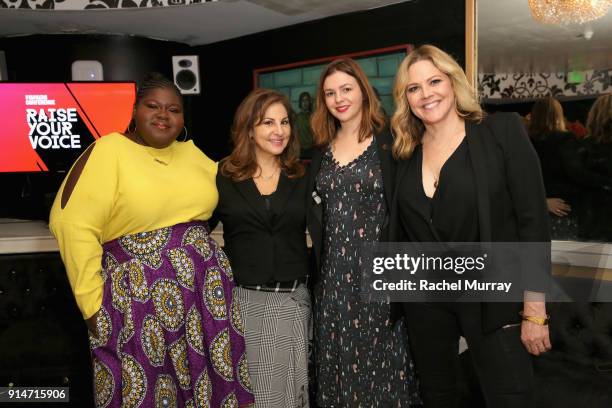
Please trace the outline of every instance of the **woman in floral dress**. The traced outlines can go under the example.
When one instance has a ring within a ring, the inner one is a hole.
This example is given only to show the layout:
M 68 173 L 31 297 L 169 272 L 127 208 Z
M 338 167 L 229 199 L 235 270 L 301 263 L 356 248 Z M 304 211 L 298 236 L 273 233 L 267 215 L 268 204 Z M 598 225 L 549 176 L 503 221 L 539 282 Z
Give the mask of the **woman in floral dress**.
M 347 58 L 331 62 L 322 73 L 318 88 L 316 109 L 311 120 L 316 145 L 320 148 L 315 152 L 311 165 L 311 198 L 308 223 L 319 273 L 314 289 L 315 362 L 316 366 L 317 402 L 318 407 L 406 407 L 416 400 L 414 382 L 401 325 L 392 325 L 389 303 L 365 302 L 361 297 L 360 250 L 362 243 L 386 240 L 388 209 L 394 183 L 394 164 L 391 157 L 392 138 L 385 128 L 385 121 L 378 101 L 364 73 L 355 61 Z

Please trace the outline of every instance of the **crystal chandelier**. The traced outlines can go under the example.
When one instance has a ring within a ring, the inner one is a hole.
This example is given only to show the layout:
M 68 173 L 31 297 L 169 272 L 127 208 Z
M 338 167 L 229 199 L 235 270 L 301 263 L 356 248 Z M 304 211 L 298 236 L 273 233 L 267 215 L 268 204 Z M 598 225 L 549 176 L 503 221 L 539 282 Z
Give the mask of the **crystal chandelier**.
M 612 4 L 612 0 L 528 0 L 532 16 L 536 21 L 547 24 L 582 24 L 602 17 L 607 13 L 608 9 Z

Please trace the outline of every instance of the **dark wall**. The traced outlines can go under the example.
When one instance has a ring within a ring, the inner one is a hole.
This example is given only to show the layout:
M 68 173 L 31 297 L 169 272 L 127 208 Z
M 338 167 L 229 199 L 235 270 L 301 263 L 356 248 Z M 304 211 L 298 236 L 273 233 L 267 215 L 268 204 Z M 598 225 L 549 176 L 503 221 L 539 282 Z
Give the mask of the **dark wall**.
M 96 59 L 104 66 L 104 79 L 113 81 L 138 80 L 148 71 L 158 71 L 172 77 L 171 55 L 199 54 L 200 72 L 202 83 L 202 94 L 197 96 L 185 96 L 186 120 L 191 136 L 199 147 L 212 158 L 217 160 L 229 154 L 229 130 L 236 107 L 253 86 L 253 69 L 376 49 L 395 45 L 432 43 L 450 52 L 462 65 L 464 61 L 464 0 L 416 0 L 367 11 L 338 16 L 203 46 L 193 47 L 178 43 L 124 36 L 44 35 L 0 39 L 0 49 L 6 52 L 9 80 L 21 82 L 69 81 L 72 61 L 82 59 Z M 33 175 L 16 174 L 12 175 L 0 175 L 0 180 L 5 198 L 0 206 L 0 217 L 45 218 L 54 193 L 64 175 L 37 174 Z
M 35 35 L 23 37 L 0 38 L 0 50 L 5 51 L 9 81 L 26 82 L 71 81 L 71 65 L 73 61 L 92 59 L 100 61 L 104 69 L 104 79 L 110 81 L 120 81 L 137 80 L 149 71 L 158 71 L 170 76 L 172 75 L 171 55 L 187 52 L 191 48 L 180 43 L 117 35 Z
M 560 100 L 565 118 L 572 122 L 578 121 L 585 125 L 589 110 L 597 98 L 597 95 L 591 95 L 578 98 Z M 499 111 L 506 112 L 516 112 L 523 116 L 530 113 L 535 100 L 516 100 L 503 103 L 490 104 L 485 102 L 484 107 L 487 112 L 491 113 Z
M 229 130 L 235 109 L 253 86 L 253 69 L 369 50 L 407 43 L 414 44 L 432 43 L 451 53 L 462 65 L 465 59 L 464 44 L 465 9 L 464 0 L 416 0 L 410 2 L 339 16 L 265 32 L 236 39 L 194 48 L 200 59 L 200 70 L 202 78 L 202 96 L 191 98 L 191 108 L 194 115 L 193 133 L 199 146 L 214 159 L 219 159 L 229 153 Z

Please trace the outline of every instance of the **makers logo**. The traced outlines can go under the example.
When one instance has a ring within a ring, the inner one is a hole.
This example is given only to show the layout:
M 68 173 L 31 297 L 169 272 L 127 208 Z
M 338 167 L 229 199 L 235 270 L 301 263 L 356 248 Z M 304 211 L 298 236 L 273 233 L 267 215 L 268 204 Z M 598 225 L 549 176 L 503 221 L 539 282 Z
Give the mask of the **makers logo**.
M 135 95 L 135 84 L 131 82 L 17 83 L 0 82 L 0 162 L 0 172 L 66 172 L 88 146 L 104 135 L 125 129 L 131 117 Z
M 27 122 L 29 127 L 29 138 L 33 149 L 81 149 L 81 144 L 80 135 L 73 133 L 73 123 L 78 122 L 77 108 L 47 108 L 35 109 L 27 108 L 26 111 Z M 49 100 L 46 95 L 26 95 L 26 105 L 55 105 L 55 100 Z

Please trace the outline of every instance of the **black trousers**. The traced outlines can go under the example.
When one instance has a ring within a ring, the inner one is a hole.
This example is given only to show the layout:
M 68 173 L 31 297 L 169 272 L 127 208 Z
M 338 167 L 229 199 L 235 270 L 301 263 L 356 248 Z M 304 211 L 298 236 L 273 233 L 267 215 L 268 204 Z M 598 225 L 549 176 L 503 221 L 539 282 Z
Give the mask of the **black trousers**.
M 530 408 L 535 406 L 533 369 L 531 357 L 520 340 L 520 325 L 502 328 L 490 333 L 483 333 L 481 321 L 481 303 L 404 303 L 404 309 L 412 353 L 421 386 L 421 394 L 425 408 L 443 408 L 457 407 L 459 403 L 458 381 L 457 375 L 459 362 L 458 343 L 460 335 L 465 336 L 487 406 L 491 408 Z

